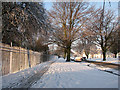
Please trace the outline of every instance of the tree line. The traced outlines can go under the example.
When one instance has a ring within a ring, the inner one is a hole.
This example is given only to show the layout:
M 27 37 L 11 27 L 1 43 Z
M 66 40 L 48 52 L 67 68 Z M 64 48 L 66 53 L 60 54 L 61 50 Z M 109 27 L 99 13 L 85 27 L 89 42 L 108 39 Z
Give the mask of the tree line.
M 70 61 L 70 55 L 73 44 L 75 44 L 75 47 L 80 53 L 83 48 L 87 57 L 89 56 L 91 46 L 94 45 L 101 47 L 103 55 L 103 60 L 106 60 L 106 51 L 110 51 L 115 54 L 119 52 L 120 52 L 119 46 L 120 40 L 120 35 L 119 26 L 120 26 L 118 22 L 120 18 L 118 18 L 115 14 L 115 12 L 109 9 L 97 8 L 93 5 L 92 5 L 88 2 L 80 1 L 82 2 L 59 2 L 53 3 L 52 9 L 48 11 L 44 8 L 44 4 L 41 2 L 3 2 L 2 5 L 2 36 L 3 34 L 2 42 L 5 43 L 9 44 L 12 42 L 14 46 L 19 46 L 37 51 L 46 51 L 49 49 L 48 46 L 49 44 L 54 43 L 58 45 L 60 47 L 58 51 L 63 52 L 64 52 L 64 58 L 67 57 L 66 61 Z
M 44 6 L 42 2 L 38 3 L 39 2 L 2 2 L 2 42 L 10 45 L 11 41 L 12 42 L 14 46 L 19 46 L 30 49 L 37 51 L 43 51 L 48 50 L 48 46 L 45 44 L 44 43 L 48 41 L 46 39 L 48 35 L 49 24 L 47 20 L 46 9 L 45 11 Z
M 120 52 L 119 46 L 118 43 L 119 42 L 118 38 L 120 38 L 118 34 L 119 34 L 119 22 L 118 24 L 119 19 L 115 14 L 115 12 L 109 9 L 105 9 L 105 7 L 101 8 L 96 8 L 95 6 L 91 5 L 87 2 L 82 1 L 80 2 L 60 2 L 54 3 L 51 11 L 48 11 L 49 18 L 53 29 L 52 34 L 53 32 L 52 42 L 53 40 L 56 44 L 64 49 L 64 58 L 67 57 L 67 60 L 65 61 L 70 61 L 70 55 L 72 44 L 79 40 L 80 42 L 76 48 L 80 52 L 83 48 L 88 59 L 88 57 L 90 50 L 90 46 L 93 44 L 98 46 L 101 47 L 103 56 L 103 60 L 106 60 L 106 52 L 109 50 L 116 55 L 116 53 Z

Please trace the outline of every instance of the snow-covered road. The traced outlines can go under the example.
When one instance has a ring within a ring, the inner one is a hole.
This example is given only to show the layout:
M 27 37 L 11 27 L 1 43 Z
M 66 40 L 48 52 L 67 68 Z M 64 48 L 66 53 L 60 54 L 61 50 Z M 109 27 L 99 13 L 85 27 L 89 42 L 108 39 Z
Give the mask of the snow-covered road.
M 66 61 L 62 58 L 59 59 L 54 63 L 50 66 L 49 70 L 42 76 L 40 80 L 39 80 L 30 87 L 33 88 L 118 88 L 118 77 L 119 76 L 115 75 L 105 72 L 98 70 L 98 69 L 87 66 L 85 62 L 78 63 L 76 62 L 64 62 Z

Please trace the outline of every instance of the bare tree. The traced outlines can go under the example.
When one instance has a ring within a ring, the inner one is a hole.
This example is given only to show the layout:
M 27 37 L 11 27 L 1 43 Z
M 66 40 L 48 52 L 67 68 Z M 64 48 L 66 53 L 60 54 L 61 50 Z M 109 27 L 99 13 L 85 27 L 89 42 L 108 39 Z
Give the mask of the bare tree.
M 94 58 L 94 54 L 98 54 L 97 47 L 94 43 L 90 48 L 90 53 L 92 58 Z
M 80 54 L 81 54 L 84 49 L 84 51 L 86 56 L 88 59 L 88 57 L 90 53 L 90 47 L 94 44 L 90 41 L 90 37 L 89 40 L 84 38 L 81 38 L 78 42 L 76 46 L 75 45 L 73 49 Z
M 119 43 L 120 43 L 119 39 L 120 40 L 120 30 L 119 30 L 119 27 L 117 28 L 117 32 L 115 32 L 112 34 L 112 38 L 110 39 L 110 43 L 113 43 L 112 46 L 110 47 L 109 51 L 115 55 L 115 58 L 117 58 L 117 53 L 119 53 L 120 51 Z M 113 42 L 114 42 L 114 43 Z
M 89 6 L 89 4 L 85 2 L 81 1 L 83 2 L 64 2 L 54 3 L 53 6 L 52 10 L 48 12 L 51 23 L 51 24 L 53 27 L 53 37 L 52 41 L 53 41 L 59 46 L 63 48 L 64 48 L 65 53 L 67 53 L 67 60 L 65 61 L 70 61 L 70 58 L 71 46 L 74 41 L 78 40 L 80 35 L 82 31 L 82 29 L 81 29 L 86 21 L 87 21 L 89 16 L 93 9 L 93 7 Z
M 84 42 L 84 50 L 86 57 L 87 55 L 87 59 L 88 59 L 90 52 L 90 48 L 92 45 L 92 43 L 90 41 L 86 40 Z
M 84 48 L 83 44 L 81 40 L 78 40 L 76 44 L 77 45 L 72 46 L 72 49 L 80 54 L 81 54 Z
M 106 53 L 110 47 L 111 47 L 114 42 L 114 40 L 111 44 L 110 42 L 110 38 L 112 38 L 112 33 L 117 31 L 116 26 L 117 28 L 118 22 L 117 23 L 115 19 L 117 18 L 116 17 L 113 11 L 112 10 L 108 10 L 104 11 L 104 15 L 103 13 L 103 9 L 99 9 L 97 10 L 96 10 L 93 16 L 92 16 L 90 21 L 86 23 L 88 24 L 87 25 L 86 29 L 91 32 L 92 32 L 92 33 L 91 37 L 95 37 L 93 39 L 93 43 L 101 47 L 103 55 L 103 60 L 106 60 Z

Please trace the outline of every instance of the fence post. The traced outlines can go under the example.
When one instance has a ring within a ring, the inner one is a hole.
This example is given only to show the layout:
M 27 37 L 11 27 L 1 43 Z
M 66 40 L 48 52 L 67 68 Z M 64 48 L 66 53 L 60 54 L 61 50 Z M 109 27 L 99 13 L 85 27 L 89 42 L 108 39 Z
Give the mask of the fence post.
M 29 48 L 27 51 L 28 59 L 29 66 L 31 69 L 30 57 Z
M 19 59 L 20 63 L 19 61 L 19 68 L 18 66 L 19 70 L 22 70 L 22 65 L 21 54 L 21 47 L 19 47 L 19 57 L 20 61 Z
M 11 46 L 10 53 L 10 73 L 12 73 L 12 43 L 11 41 L 11 45 L 10 48 Z
M 26 54 L 26 50 L 24 50 L 24 54 L 25 60 L 25 68 L 27 68 L 27 61 Z
M 35 66 L 36 65 L 35 56 L 34 50 L 33 52 L 32 50 L 33 59 L 33 63 L 34 61 L 33 66 Z

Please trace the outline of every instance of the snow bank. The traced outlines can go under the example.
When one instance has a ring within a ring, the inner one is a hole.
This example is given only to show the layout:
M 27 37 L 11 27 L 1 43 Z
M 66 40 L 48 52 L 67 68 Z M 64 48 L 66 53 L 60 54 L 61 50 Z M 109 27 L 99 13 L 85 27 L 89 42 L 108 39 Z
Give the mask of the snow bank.
M 118 70 L 116 69 L 114 69 L 107 67 L 96 65 L 92 63 L 84 63 L 82 64 L 88 65 L 88 66 L 93 68 L 96 69 L 104 71 L 109 71 L 113 73 L 114 74 L 120 75 L 118 74 L 120 74 Z
M 50 64 L 58 59 L 57 57 L 52 57 L 50 61 L 45 62 L 35 66 L 36 67 L 29 68 L 16 73 L 11 74 L 3 76 L 2 77 L 2 88 L 16 88 L 22 83 L 20 82 L 24 82 L 24 80 L 26 80 L 30 78 L 34 75 L 36 74 L 46 67 L 48 67 Z
M 61 58 L 58 60 L 50 66 L 49 70 L 44 74 L 40 80 L 32 85 L 31 88 L 118 88 L 118 77 L 119 76 L 115 75 L 105 72 L 101 71 L 95 68 L 87 66 L 88 63 L 84 63 L 70 62 L 65 62 L 65 60 Z
M 111 63 L 120 64 L 120 60 L 117 58 L 106 58 L 106 61 L 102 61 L 104 60 L 101 58 L 88 58 L 89 61 L 97 61 L 102 62 L 107 62 Z

